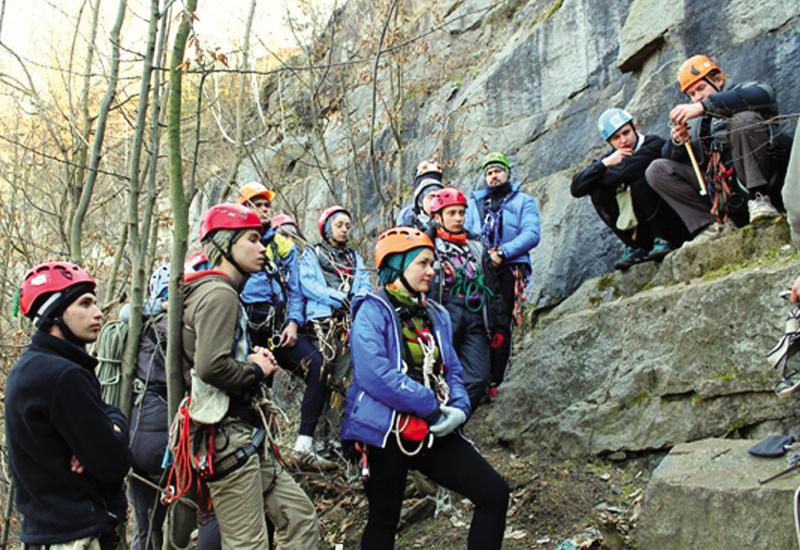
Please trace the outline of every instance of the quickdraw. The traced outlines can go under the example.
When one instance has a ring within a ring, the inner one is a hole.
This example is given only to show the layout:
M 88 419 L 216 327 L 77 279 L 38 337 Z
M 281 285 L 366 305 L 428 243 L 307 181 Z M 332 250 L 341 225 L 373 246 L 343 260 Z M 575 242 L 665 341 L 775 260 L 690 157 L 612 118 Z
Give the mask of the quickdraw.
M 341 352 L 348 344 L 351 322 L 349 315 L 337 315 L 322 319 L 312 320 L 311 323 L 323 361 L 323 365 L 320 374 L 325 384 L 335 392 L 331 397 L 331 407 L 335 408 L 340 405 L 349 384 L 349 373 L 341 379 L 337 379 L 336 374 L 332 370 L 335 366 L 337 358 Z
M 725 223 L 730 217 L 731 209 L 741 207 L 743 203 L 738 205 L 734 200 L 737 196 L 734 192 L 731 182 L 736 176 L 733 167 L 727 168 L 722 159 L 725 145 L 715 140 L 711 145 L 708 164 L 706 168 L 706 176 L 708 180 L 712 203 L 710 213 L 714 216 L 718 223 Z

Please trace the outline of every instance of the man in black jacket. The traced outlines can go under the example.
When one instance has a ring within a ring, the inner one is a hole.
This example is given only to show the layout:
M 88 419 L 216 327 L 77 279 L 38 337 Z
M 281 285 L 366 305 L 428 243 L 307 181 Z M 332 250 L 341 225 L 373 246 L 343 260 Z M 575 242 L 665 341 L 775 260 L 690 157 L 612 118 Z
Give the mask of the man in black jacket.
M 26 549 L 37 550 L 63 544 L 91 550 L 115 548 L 117 540 L 115 529 L 119 523 L 126 520 L 126 503 L 123 490 L 123 481 L 129 468 L 128 424 L 120 410 L 102 402 L 99 383 L 94 373 L 96 360 L 85 352 L 85 345 L 96 340 L 100 330 L 102 316 L 94 296 L 95 282 L 80 266 L 66 262 L 49 262 L 35 267 L 27 272 L 20 289 L 19 306 L 24 315 L 32 319 L 37 329 L 28 348 L 14 365 L 7 379 L 5 405 L 6 441 L 13 480 L 17 491 L 16 504 L 22 516 L 22 540 Z
M 670 113 L 671 139 L 662 149 L 663 159 L 653 162 L 647 172 L 647 181 L 676 211 L 694 237 L 693 243 L 714 239 L 729 228 L 779 216 L 774 205 L 780 194 L 780 164 L 784 162 L 782 150 L 787 137 L 778 135 L 778 127 L 769 120 L 779 114 L 775 93 L 771 86 L 758 82 L 735 83 L 723 73 L 717 64 L 705 55 L 696 55 L 685 61 L 677 73 L 680 91 L 686 94 L 690 102 L 677 105 Z M 690 153 L 694 156 L 701 179 L 693 168 Z
M 672 249 L 681 245 L 688 236 L 686 228 L 672 209 L 646 184 L 645 171 L 652 161 L 659 158 L 665 140 L 655 135 L 642 135 L 632 115 L 623 109 L 611 108 L 602 113 L 597 124 L 601 137 L 611 145 L 612 149 L 573 177 L 570 191 L 575 198 L 589 195 L 598 214 L 626 246 L 622 257 L 616 264 L 617 269 L 625 269 L 636 263 L 660 259 Z

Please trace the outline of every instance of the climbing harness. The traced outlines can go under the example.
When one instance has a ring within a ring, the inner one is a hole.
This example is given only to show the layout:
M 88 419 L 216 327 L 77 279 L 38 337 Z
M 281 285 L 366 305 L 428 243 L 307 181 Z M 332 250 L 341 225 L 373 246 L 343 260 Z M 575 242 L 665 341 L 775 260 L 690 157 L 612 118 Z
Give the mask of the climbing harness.
M 311 320 L 310 324 L 313 329 L 320 353 L 323 359 L 323 365 L 320 375 L 326 385 L 334 391 L 338 397 L 343 397 L 349 384 L 349 368 L 347 373 L 333 372 L 337 359 L 347 347 L 351 325 L 351 320 L 348 314 L 336 314 L 331 317 Z M 334 402 L 330 406 L 335 407 Z
M 438 373 L 434 371 L 437 361 L 437 347 L 434 337 L 429 330 L 415 327 L 414 332 L 416 336 L 412 341 L 420 346 L 423 356 L 422 367 L 423 383 L 425 387 L 433 390 L 438 402 L 447 403 L 449 399 L 450 390 L 445 378 L 445 367 L 443 361 Z M 434 435 L 430 433 L 428 424 L 424 419 L 408 414 L 398 414 L 395 420 L 394 431 L 398 447 L 406 456 L 415 456 L 425 447 L 430 448 L 433 444 Z M 416 448 L 407 449 L 402 441 L 409 441 L 417 444 Z M 403 362 L 407 371 L 408 366 Z

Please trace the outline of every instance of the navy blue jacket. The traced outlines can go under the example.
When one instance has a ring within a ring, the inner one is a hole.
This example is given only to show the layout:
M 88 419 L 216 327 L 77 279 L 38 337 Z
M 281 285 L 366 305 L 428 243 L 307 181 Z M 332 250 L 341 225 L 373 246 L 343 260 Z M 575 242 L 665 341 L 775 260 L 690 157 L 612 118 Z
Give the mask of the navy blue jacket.
M 689 120 L 689 130 L 692 147 L 698 162 L 702 165 L 706 162 L 704 147 L 700 143 L 708 143 L 709 134 L 717 139 L 724 140 L 727 134 L 727 118 L 739 112 L 752 111 L 757 113 L 767 119 L 778 115 L 778 107 L 775 92 L 770 85 L 753 81 L 740 84 L 728 79 L 721 90 L 701 102 L 705 109 L 705 115 Z M 662 149 L 662 156 L 679 162 L 690 163 L 689 157 L 684 145 L 675 145 L 671 140 L 667 140 Z
M 5 404 L 6 441 L 13 480 L 17 489 L 16 505 L 23 518 L 21 540 L 30 544 L 54 544 L 111 532 L 119 522 L 126 520 L 126 503 L 122 484 L 130 465 L 128 446 L 128 424 L 120 410 L 101 401 L 99 383 L 93 371 L 97 361 L 79 347 L 40 330 L 34 334 L 30 345 L 13 367 L 7 380 Z M 81 474 L 72 473 L 70 461 L 73 454 L 86 470 Z M 121 431 L 113 430 L 115 424 Z

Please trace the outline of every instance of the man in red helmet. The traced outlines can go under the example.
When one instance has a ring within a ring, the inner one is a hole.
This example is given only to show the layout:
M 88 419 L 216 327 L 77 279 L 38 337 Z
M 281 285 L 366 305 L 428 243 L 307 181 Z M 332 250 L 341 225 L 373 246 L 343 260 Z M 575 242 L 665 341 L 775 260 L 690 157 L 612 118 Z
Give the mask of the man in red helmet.
M 469 396 L 473 412 L 487 393 L 491 377 L 491 350 L 499 348 L 503 344 L 510 319 L 499 291 L 496 270 L 492 268 L 491 259 L 480 241 L 469 238 L 464 228 L 467 199 L 459 189 L 446 188 L 432 194 L 429 209 L 436 226 L 436 233 L 433 240 L 439 267 L 429 295 L 444 306 L 450 314 L 456 351 L 464 370 L 464 384 Z
M 661 159 L 654 161 L 645 172 L 647 181 L 681 218 L 693 237 L 692 242 L 696 243 L 714 239 L 730 228 L 776 217 L 786 159 L 786 136 L 780 135 L 777 124 L 770 120 L 779 115 L 775 92 L 768 84 L 757 82 L 734 83 L 713 60 L 704 55 L 696 55 L 684 61 L 677 74 L 679 89 L 690 101 L 675 106 L 670 113 L 671 139 L 664 146 Z M 693 165 L 695 161 L 700 174 L 700 180 Z
M 130 466 L 127 420 L 119 409 L 102 401 L 99 383 L 93 371 L 98 361 L 86 352 L 85 346 L 98 338 L 103 315 L 97 305 L 94 279 L 77 265 L 66 262 L 50 262 L 35 267 L 27 272 L 20 289 L 19 306 L 22 313 L 33 321 L 36 328 L 29 346 L 12 368 L 6 384 L 5 411 L 6 440 L 12 476 L 16 489 L 16 505 L 22 516 L 21 539 L 26 549 L 43 549 L 52 545 L 73 544 L 75 548 L 113 549 L 117 542 L 116 527 L 127 518 L 123 482 Z

